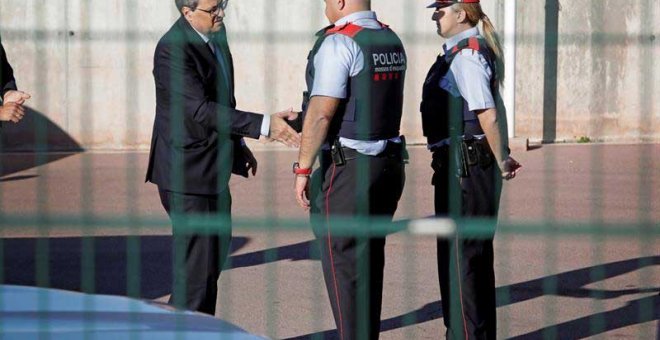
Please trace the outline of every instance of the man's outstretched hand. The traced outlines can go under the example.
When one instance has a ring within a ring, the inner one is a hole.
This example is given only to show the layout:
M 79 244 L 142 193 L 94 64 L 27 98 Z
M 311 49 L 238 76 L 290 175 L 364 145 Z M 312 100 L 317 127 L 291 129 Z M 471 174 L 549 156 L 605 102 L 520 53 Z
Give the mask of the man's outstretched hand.
M 31 98 L 31 95 L 22 91 L 15 90 L 11 90 L 7 92 L 6 92 L 3 98 L 3 103 L 16 103 L 20 105 L 23 105 L 25 101 Z
M 285 120 L 295 120 L 299 114 L 289 109 L 271 115 L 269 138 L 277 141 L 290 147 L 300 147 L 300 136 L 294 129 L 289 126 Z

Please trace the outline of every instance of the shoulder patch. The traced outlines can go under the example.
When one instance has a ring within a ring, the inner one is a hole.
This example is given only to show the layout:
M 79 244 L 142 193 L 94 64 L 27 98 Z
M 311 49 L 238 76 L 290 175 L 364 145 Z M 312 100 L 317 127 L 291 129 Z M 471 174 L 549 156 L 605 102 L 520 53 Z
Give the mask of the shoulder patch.
M 479 43 L 479 39 L 475 36 L 474 36 L 467 39 L 463 40 L 453 47 L 452 51 L 452 54 L 456 53 L 464 49 L 471 49 L 478 52 L 481 50 L 481 44 Z
M 451 62 L 456 55 L 465 50 L 471 50 L 480 54 L 489 53 L 489 49 L 484 39 L 476 36 L 471 37 L 461 41 L 449 51 L 446 53 L 445 57 L 448 62 Z
M 347 36 L 351 38 L 355 37 L 358 33 L 364 29 L 363 27 L 349 23 L 346 24 L 341 26 L 337 26 L 331 29 L 327 30 L 325 34 L 327 35 L 336 34 L 341 34 Z

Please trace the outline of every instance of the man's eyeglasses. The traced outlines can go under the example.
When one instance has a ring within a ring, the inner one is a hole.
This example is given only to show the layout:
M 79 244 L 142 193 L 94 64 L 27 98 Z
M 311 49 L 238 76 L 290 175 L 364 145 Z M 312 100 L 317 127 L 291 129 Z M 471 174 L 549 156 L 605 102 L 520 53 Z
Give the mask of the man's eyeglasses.
M 209 9 L 205 9 L 197 8 L 195 9 L 209 14 L 212 15 L 216 15 L 218 14 L 220 10 L 224 10 L 226 9 L 228 4 L 228 0 L 223 0 L 218 3 L 218 5 L 213 7 Z

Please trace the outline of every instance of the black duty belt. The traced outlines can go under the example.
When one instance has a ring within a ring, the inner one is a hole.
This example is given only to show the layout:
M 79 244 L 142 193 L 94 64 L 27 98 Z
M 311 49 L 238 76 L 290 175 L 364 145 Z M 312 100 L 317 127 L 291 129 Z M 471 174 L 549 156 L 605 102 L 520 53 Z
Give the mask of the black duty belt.
M 459 173 L 461 177 L 469 177 L 469 167 L 472 166 L 478 165 L 483 168 L 488 167 L 493 164 L 495 159 L 486 138 L 479 139 L 473 138 L 469 138 L 467 139 L 463 139 L 460 144 L 460 155 L 456 162 L 457 162 Z M 433 153 L 433 159 L 432 166 L 436 172 L 442 168 L 448 166 L 448 158 L 450 149 L 449 145 L 442 145 L 430 149 Z
M 401 136 L 401 143 L 397 143 L 389 141 L 386 142 L 385 149 L 377 155 L 369 155 L 363 154 L 354 149 L 345 147 L 338 146 L 339 144 L 337 140 L 334 144 L 331 150 L 323 151 L 328 153 L 335 165 L 340 166 L 344 165 L 346 161 L 361 158 L 383 158 L 400 159 L 404 161 L 408 161 L 408 155 L 405 142 L 405 137 Z
M 354 159 L 360 157 L 370 157 L 385 158 L 387 157 L 392 158 L 397 157 L 403 155 L 404 147 L 402 143 L 396 143 L 388 141 L 384 150 L 380 153 L 376 155 L 369 155 L 363 154 L 358 151 L 357 150 L 345 147 L 342 147 L 346 160 Z

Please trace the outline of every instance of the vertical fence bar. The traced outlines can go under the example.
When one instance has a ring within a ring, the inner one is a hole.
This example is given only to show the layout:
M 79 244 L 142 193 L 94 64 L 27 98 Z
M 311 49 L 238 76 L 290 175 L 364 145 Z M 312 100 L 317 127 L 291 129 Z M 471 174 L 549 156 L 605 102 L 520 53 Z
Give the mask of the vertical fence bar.
M 420 41 L 414 25 L 419 19 L 417 8 L 420 3 L 413 1 L 404 1 L 397 4 L 401 7 L 401 13 L 403 13 L 403 31 L 395 30 L 405 44 L 408 72 L 406 72 L 407 83 L 416 88 L 422 83 L 411 70 L 410 56 L 418 53 L 417 47 Z M 415 291 L 419 290 L 418 281 L 413 279 L 417 270 L 416 261 L 418 254 L 413 251 L 404 251 L 403 277 L 406 279 L 400 282 L 402 290 L 406 296 L 413 296 Z M 410 339 L 414 338 L 414 328 L 405 326 L 418 324 L 418 313 L 405 313 L 402 321 L 402 325 L 405 329 L 404 333 L 405 337 Z M 405 168 L 405 186 L 412 185 L 414 186 L 419 172 L 411 166 L 407 165 Z M 412 235 L 407 234 L 404 239 L 402 245 L 404 249 L 415 249 L 420 239 Z M 399 205 L 416 217 L 419 212 L 418 206 L 411 199 L 407 202 Z M 407 130 L 409 124 L 407 124 L 406 115 L 420 117 L 420 113 L 416 110 L 412 112 L 406 112 L 405 104 L 402 122 L 402 130 Z M 414 310 L 415 303 L 418 302 L 414 299 L 406 299 L 404 305 L 405 311 Z M 416 102 L 421 99 L 413 97 L 412 100 Z M 431 27 L 430 19 L 426 26 Z M 412 106 L 417 110 L 417 105 Z M 428 178 L 423 178 L 428 183 Z M 413 150 L 408 150 L 409 154 Z
M 604 2 L 610 2 L 601 0 L 591 0 L 590 5 L 592 30 L 590 48 L 596 56 L 592 65 L 591 111 L 590 121 L 599 122 L 608 110 L 606 106 L 613 104 L 607 96 L 603 97 L 611 89 L 608 80 L 608 63 L 615 62 L 607 59 L 609 49 L 615 48 L 613 37 L 607 35 L 604 22 L 605 10 Z M 602 207 L 605 203 L 603 188 L 603 177 L 605 173 L 605 165 L 603 161 L 603 147 L 591 147 L 590 161 L 591 165 L 590 177 L 590 194 L 592 198 L 590 222 L 601 227 L 604 221 Z M 602 291 L 605 274 L 603 266 L 594 266 L 589 273 L 591 281 L 597 289 L 591 291 L 590 296 L 592 300 L 592 309 L 596 312 L 590 319 L 589 325 L 591 334 L 601 334 L 605 329 L 605 322 L 603 314 L 599 312 L 604 310 Z M 593 233 L 590 238 L 594 263 L 603 263 L 603 253 L 604 236 L 602 232 Z M 595 136 L 603 136 L 603 125 L 596 123 L 594 128 L 589 133 Z
M 4 255 L 5 253 L 5 243 L 4 239 L 5 235 L 5 230 L 0 229 L 0 285 L 5 285 L 5 262 L 6 260 Z M 5 157 L 3 144 L 0 139 L 0 174 L 4 174 L 4 164 L 6 157 Z M 2 186 L 0 186 L 0 219 L 3 219 L 6 214 L 4 210 L 3 203 L 3 199 L 4 191 Z M 4 334 L 5 328 L 5 322 L 4 318 L 0 318 L 0 335 Z M 0 295 L 0 310 L 4 310 L 5 306 L 4 295 Z M 4 2 L 0 2 L 0 14 L 5 10 L 3 6 Z M 2 71 L 0 68 L 0 78 L 2 75 Z M 2 225 L 3 228 L 9 227 L 6 225 Z
M 637 203 L 639 211 L 637 222 L 646 226 L 649 234 L 653 225 L 653 211 L 652 204 L 655 198 L 652 184 L 658 177 L 657 155 L 653 158 L 654 150 L 653 145 L 645 143 L 647 133 L 652 139 L 653 129 L 653 113 L 658 111 L 658 103 L 655 99 L 659 89 L 655 88 L 660 78 L 660 74 L 656 73 L 659 67 L 653 63 L 657 56 L 653 51 L 659 47 L 658 37 L 654 35 L 654 25 L 660 12 L 657 0 L 642 0 L 640 4 L 639 11 L 641 16 L 640 21 L 639 41 L 641 50 L 639 70 L 640 80 L 639 93 L 640 111 L 639 137 L 643 144 L 638 159 L 638 176 L 639 180 L 638 187 L 639 194 Z M 641 269 L 639 286 L 653 285 L 654 281 L 649 270 L 643 269 L 652 266 L 651 260 L 647 258 L 646 250 L 654 249 L 653 244 L 657 237 L 647 237 L 645 232 L 641 232 L 639 241 L 642 259 L 639 264 Z M 660 308 L 653 305 L 652 299 L 642 299 L 639 305 L 638 313 L 640 320 L 652 320 L 654 308 Z M 639 335 L 639 339 L 651 339 L 653 331 L 652 326 L 643 328 Z M 660 321 L 656 321 L 658 327 L 656 337 L 660 337 Z M 649 251 L 648 256 L 657 255 L 657 252 Z
M 93 179 L 92 175 L 93 161 L 91 157 L 83 155 L 81 159 L 80 198 L 80 216 L 85 223 L 80 224 L 80 230 L 82 238 L 81 259 L 81 291 L 88 294 L 92 294 L 96 291 L 96 285 L 94 231 L 88 226 L 93 224 L 94 217 L 93 208 L 94 201 L 93 194 Z M 74 15 L 78 15 L 78 31 L 71 29 L 69 48 L 80 52 L 78 61 L 90 66 L 93 58 L 92 53 L 93 32 L 90 21 L 93 9 L 93 1 L 79 0 L 72 9 Z M 93 94 L 92 88 L 94 81 L 90 68 L 74 68 L 80 73 L 76 74 L 79 78 L 70 89 L 75 93 L 80 91 L 82 100 L 79 104 L 80 126 L 80 134 L 82 142 L 92 144 L 93 139 L 92 134 L 94 120 L 91 102 Z M 94 314 L 85 312 L 84 316 L 85 324 L 85 336 L 90 337 L 95 325 Z M 83 303 L 84 311 L 90 311 L 95 307 L 91 295 L 84 297 Z
M 49 258 L 50 246 L 48 237 L 50 232 L 49 221 L 48 192 L 48 183 L 47 172 L 40 166 L 37 170 L 38 176 L 36 190 L 37 203 L 38 237 L 36 241 L 36 267 L 36 286 L 50 288 Z M 35 44 L 35 79 L 48 79 L 48 60 L 44 60 L 48 53 L 48 23 L 45 19 L 44 6 L 45 1 L 36 1 L 33 12 L 37 23 L 34 28 L 32 37 Z M 36 155 L 34 167 L 46 163 L 48 150 L 46 121 L 36 120 L 34 130 Z M 50 337 L 49 330 L 48 315 L 39 314 L 40 337 L 47 339 Z M 43 84 L 36 89 L 39 94 L 36 104 L 40 107 L 47 107 L 49 100 L 47 88 Z M 45 292 L 39 292 L 38 310 L 48 310 L 50 303 L 48 296 Z
M 310 280 L 312 296 L 320 297 L 325 296 L 325 289 L 323 277 L 323 271 L 321 261 L 322 252 L 316 237 L 314 237 L 310 243 L 310 255 L 316 253 L 319 259 L 312 272 L 311 277 L 317 277 L 321 280 Z M 309 16 L 311 18 L 311 27 L 305 30 L 305 35 L 310 38 L 305 40 L 307 44 L 305 47 L 311 49 L 314 42 L 314 37 L 313 32 L 317 31 L 324 26 L 324 19 L 322 2 L 313 1 L 309 9 Z M 316 303 L 312 308 L 312 314 L 315 321 L 312 323 L 313 329 L 319 330 L 322 329 L 322 320 L 329 308 L 328 307 L 329 300 L 325 303 Z M 312 340 L 319 340 L 323 339 L 323 334 L 316 334 L 312 336 Z M 301 79 L 304 79 L 304 74 L 301 74 Z M 317 159 L 317 164 L 321 163 Z M 320 222 L 311 222 L 315 224 Z
M 497 2 L 504 14 L 499 16 L 504 22 L 498 26 L 503 27 L 503 48 L 505 67 L 505 82 L 503 88 L 503 99 L 505 107 L 508 137 L 512 138 L 516 136 L 515 127 L 516 95 L 516 71 L 517 24 L 517 0 L 501 0 Z M 498 250 L 495 254 L 496 258 L 504 259 L 504 263 L 510 263 L 506 260 L 511 258 L 511 253 L 510 240 L 515 238 L 511 235 L 504 235 L 498 234 Z M 508 306 L 511 302 L 511 292 L 508 286 L 504 289 L 497 289 L 498 294 L 496 306 Z M 510 334 L 510 313 L 506 312 L 502 318 L 503 322 L 499 323 L 497 334 Z M 496 312 L 499 314 L 504 310 L 501 309 Z M 504 221 L 508 218 L 502 218 Z M 496 280 L 496 288 L 498 284 Z
M 138 132 L 141 128 L 138 117 L 140 105 L 139 100 L 141 77 L 136 75 L 141 74 L 138 66 L 139 54 L 142 44 L 142 31 L 137 27 L 139 9 L 138 2 L 134 0 L 125 0 L 123 5 L 124 13 L 124 28 L 123 43 L 125 63 L 125 74 L 126 118 L 124 144 L 139 146 Z M 141 247 L 139 202 L 138 201 L 139 193 L 135 184 L 139 183 L 138 164 L 138 154 L 134 152 L 129 152 L 125 154 L 126 160 L 125 182 L 126 188 L 126 195 L 125 199 L 129 224 L 126 251 L 126 278 L 127 296 L 138 299 L 143 297 L 141 286 Z M 138 325 L 139 321 L 138 301 L 136 300 L 130 303 L 129 319 L 131 324 Z M 132 340 L 137 340 L 140 336 L 138 332 L 134 332 L 130 334 Z
M 191 236 L 191 230 L 183 208 L 183 195 L 175 194 L 184 192 L 184 160 L 179 152 L 174 152 L 171 156 L 171 171 L 169 175 L 172 193 L 168 195 L 170 210 L 169 214 L 172 232 L 173 264 L 173 282 L 170 302 L 178 309 L 185 309 L 185 298 L 187 287 L 186 283 L 185 256 L 186 247 L 185 238 Z M 164 112 L 172 122 L 183 122 L 185 106 L 184 102 L 185 98 L 181 95 L 184 84 L 182 76 L 173 71 L 165 81 L 169 81 L 171 91 L 168 92 L 170 104 L 169 112 Z M 178 40 L 169 42 L 176 46 L 173 50 L 168 68 L 177 67 L 185 62 L 185 57 L 180 47 L 187 43 L 184 37 L 178 37 Z M 183 145 L 184 124 L 170 124 L 169 139 L 177 145 Z M 185 314 L 177 311 L 175 322 L 176 339 L 182 339 L 184 335 L 185 319 Z M 175 17 L 182 15 L 177 9 Z
M 266 328 L 268 334 L 277 339 L 277 327 L 279 319 L 276 310 L 273 306 L 278 294 L 278 280 L 276 260 L 278 256 L 277 243 L 277 233 L 273 229 L 269 228 L 266 234 L 267 239 L 265 257 L 265 262 L 273 264 L 266 267 L 266 282 L 272 282 L 273 284 L 266 284 L 266 297 L 265 301 L 267 305 Z M 276 91 L 277 81 L 279 76 L 278 67 L 268 67 L 268 65 L 279 65 L 278 53 L 275 53 L 277 42 L 281 44 L 286 42 L 282 35 L 274 29 L 270 29 L 264 26 L 265 33 L 263 42 L 264 52 L 265 77 L 264 81 L 266 98 L 265 98 L 267 114 L 272 113 L 276 100 L 273 95 Z M 269 177 L 274 176 L 274 170 L 271 176 L 265 176 L 262 182 L 270 199 L 265 200 L 265 217 L 267 220 L 277 216 L 274 205 L 267 202 L 277 202 L 277 192 L 274 179 L 267 180 Z M 279 14 L 281 16 L 285 6 L 273 6 L 271 2 L 267 1 L 263 1 L 265 23 L 276 22 Z M 274 154 L 270 159 L 272 163 L 275 159 Z
M 140 128 L 137 109 L 139 109 L 139 94 L 140 77 L 135 76 L 140 74 L 137 66 L 138 56 L 136 52 L 140 47 L 141 32 L 135 25 L 138 21 L 137 15 L 138 9 L 134 0 L 124 0 L 124 39 L 123 44 L 125 64 L 126 110 L 126 130 L 123 143 L 130 145 L 137 145 L 138 141 L 137 132 Z M 141 296 L 140 288 L 141 276 L 140 257 L 140 250 L 138 193 L 137 186 L 133 183 L 138 183 L 140 174 L 136 172 L 138 160 L 137 153 L 129 152 L 125 154 L 127 167 L 125 172 L 126 194 L 125 198 L 127 215 L 129 222 L 129 236 L 127 240 L 127 295 L 136 298 Z
M 557 103 L 557 92 L 559 29 L 558 25 L 559 17 L 559 0 L 546 0 L 545 12 L 544 69 L 543 130 L 543 140 L 547 143 L 554 143 L 556 139 Z M 550 173 L 546 170 L 543 190 L 546 195 L 544 211 L 544 222 L 555 222 L 556 202 L 556 190 L 552 182 L 557 179 L 550 177 L 556 174 Z M 556 272 L 557 268 L 556 250 L 557 246 L 557 235 L 552 232 L 547 237 L 545 264 L 546 273 Z M 555 324 L 557 320 L 556 310 L 557 306 L 556 300 L 551 300 L 546 308 L 545 324 Z M 543 282 L 543 291 L 545 295 L 552 295 L 557 293 L 557 281 L 555 277 L 550 277 Z M 550 149 L 544 161 L 544 169 L 554 169 L 555 161 L 555 150 Z M 554 338 L 558 335 L 556 328 L 547 328 L 543 335 L 546 338 Z

